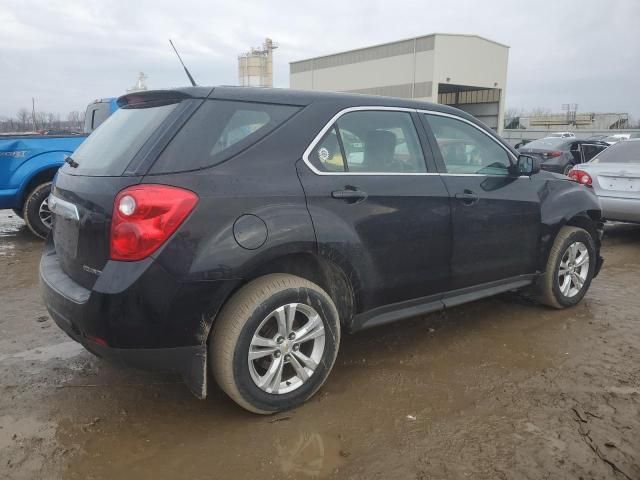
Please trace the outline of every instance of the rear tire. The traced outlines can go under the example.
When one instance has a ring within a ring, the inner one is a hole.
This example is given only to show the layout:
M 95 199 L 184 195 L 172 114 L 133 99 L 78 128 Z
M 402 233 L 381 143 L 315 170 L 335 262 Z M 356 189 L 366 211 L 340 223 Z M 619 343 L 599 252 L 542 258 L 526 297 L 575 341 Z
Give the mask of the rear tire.
M 224 392 L 243 408 L 258 414 L 269 414 L 293 408 L 308 400 L 323 385 L 335 362 L 340 342 L 340 327 L 338 314 L 333 302 L 326 292 L 313 283 L 302 278 L 287 274 L 270 274 L 252 281 L 236 293 L 225 305 L 216 320 L 209 341 L 210 367 L 218 384 Z
M 597 254 L 595 243 L 591 235 L 585 230 L 580 228 L 566 226 L 561 228 L 551 249 L 544 274 L 540 278 L 536 287 L 537 293 L 536 298 L 540 303 L 554 308 L 561 309 L 573 306 L 580 302 L 588 290 L 595 271 Z
M 52 215 L 48 207 L 48 199 L 51 189 L 52 182 L 46 182 L 35 187 L 28 195 L 23 208 L 23 219 L 32 233 L 41 238 L 46 238 L 51 228 L 51 223 Z

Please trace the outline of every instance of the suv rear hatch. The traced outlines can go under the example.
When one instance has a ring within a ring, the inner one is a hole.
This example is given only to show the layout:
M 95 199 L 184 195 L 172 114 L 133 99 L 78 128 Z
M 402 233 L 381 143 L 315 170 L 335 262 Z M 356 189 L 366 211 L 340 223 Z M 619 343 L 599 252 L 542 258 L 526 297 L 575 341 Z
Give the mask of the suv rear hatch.
M 152 162 L 171 137 L 171 132 L 176 130 L 200 105 L 211 89 L 189 89 L 198 92 L 198 99 L 181 91 L 163 91 L 136 93 L 118 99 L 120 108 L 92 134 L 72 155 L 58 173 L 55 180 L 51 200 L 53 204 L 54 219 L 52 236 L 59 262 L 64 272 L 76 282 L 90 290 L 110 257 L 110 231 L 113 206 L 115 197 L 122 189 L 139 183 Z

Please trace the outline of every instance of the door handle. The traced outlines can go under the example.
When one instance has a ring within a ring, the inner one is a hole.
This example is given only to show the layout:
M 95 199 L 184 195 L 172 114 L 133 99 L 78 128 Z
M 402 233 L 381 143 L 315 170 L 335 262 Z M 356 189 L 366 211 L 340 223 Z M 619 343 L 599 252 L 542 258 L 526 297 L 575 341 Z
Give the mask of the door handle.
M 455 198 L 461 200 L 463 204 L 468 205 L 472 205 L 476 203 L 479 199 L 479 195 L 474 192 L 470 190 L 464 190 L 464 192 L 455 194 Z
M 368 197 L 367 193 L 361 190 L 357 189 L 353 189 L 345 188 L 347 189 L 334 191 L 331 194 L 332 198 L 349 200 L 362 201 Z

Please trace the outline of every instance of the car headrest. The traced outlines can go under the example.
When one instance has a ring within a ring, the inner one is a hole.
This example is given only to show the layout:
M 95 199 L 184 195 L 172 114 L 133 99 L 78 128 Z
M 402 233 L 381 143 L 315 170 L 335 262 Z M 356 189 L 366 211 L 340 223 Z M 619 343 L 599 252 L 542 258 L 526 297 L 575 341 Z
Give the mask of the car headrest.
M 397 142 L 396 135 L 392 132 L 384 130 L 373 130 L 366 133 L 365 137 L 364 154 L 363 163 L 367 166 L 369 170 L 378 171 L 387 171 L 393 159 Z

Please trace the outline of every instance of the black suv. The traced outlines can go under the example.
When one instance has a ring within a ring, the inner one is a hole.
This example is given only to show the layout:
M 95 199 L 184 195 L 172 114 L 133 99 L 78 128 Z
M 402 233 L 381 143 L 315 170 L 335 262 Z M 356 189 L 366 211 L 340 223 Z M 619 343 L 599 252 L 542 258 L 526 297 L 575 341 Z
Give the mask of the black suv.
M 600 205 L 590 189 L 559 175 L 541 171 L 538 159 L 518 154 L 488 128 L 462 111 L 444 106 L 394 98 L 272 89 L 194 87 L 176 90 L 135 93 L 119 98 L 120 109 L 86 140 L 56 176 L 50 200 L 55 222 L 41 261 L 40 271 L 46 306 L 59 327 L 95 354 L 127 365 L 178 372 L 198 398 L 206 397 L 210 371 L 221 388 L 241 406 L 256 413 L 270 413 L 298 406 L 314 394 L 325 381 L 335 361 L 342 334 L 442 309 L 510 290 L 527 288 L 543 303 L 560 309 L 581 301 L 603 262 L 599 254 L 602 229 Z

